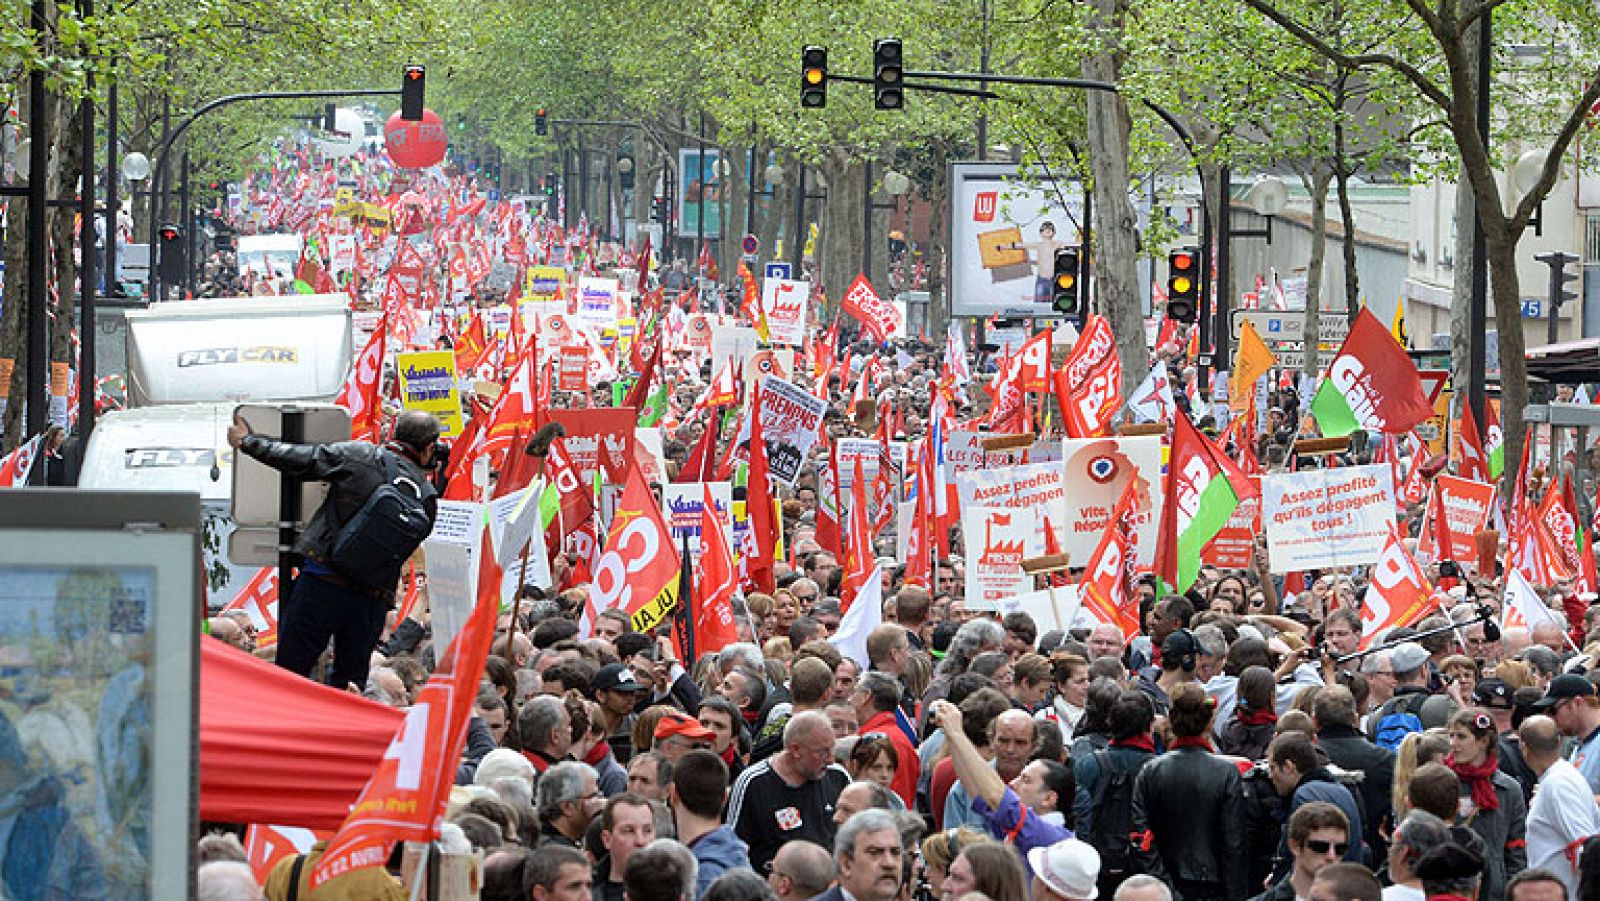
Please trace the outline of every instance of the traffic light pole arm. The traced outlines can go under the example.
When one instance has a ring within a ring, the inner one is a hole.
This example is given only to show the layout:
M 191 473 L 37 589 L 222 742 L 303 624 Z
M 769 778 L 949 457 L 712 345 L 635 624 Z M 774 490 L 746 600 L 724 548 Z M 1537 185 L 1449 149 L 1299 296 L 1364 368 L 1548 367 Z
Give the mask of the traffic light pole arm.
M 166 163 L 171 149 L 191 125 L 202 116 L 214 110 L 237 103 L 252 100 L 301 99 L 323 99 L 354 96 L 396 96 L 403 92 L 399 89 L 349 89 L 337 90 L 254 92 L 229 95 L 207 102 L 179 122 L 162 145 L 158 155 L 151 187 L 152 198 L 161 197 L 165 186 Z M 152 241 L 151 264 L 152 299 L 160 300 L 157 289 L 161 287 L 158 270 L 159 264 L 159 242 Z

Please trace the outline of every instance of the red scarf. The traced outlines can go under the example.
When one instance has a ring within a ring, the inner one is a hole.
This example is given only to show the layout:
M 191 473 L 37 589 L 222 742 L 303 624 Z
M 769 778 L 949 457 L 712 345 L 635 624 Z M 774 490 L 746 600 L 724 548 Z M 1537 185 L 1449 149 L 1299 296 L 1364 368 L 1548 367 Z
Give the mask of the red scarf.
M 1460 895 L 1449 893 L 1437 893 L 1428 895 L 1427 894 L 1426 901 L 1470 901 L 1470 899 Z
M 593 767 L 599 764 L 611 751 L 608 741 L 603 740 L 596 743 L 586 755 L 583 762 Z
M 1277 723 L 1278 717 L 1273 709 L 1250 710 L 1240 705 L 1236 713 L 1237 719 L 1245 726 L 1271 725 Z
M 1140 750 L 1150 753 L 1155 753 L 1153 737 L 1147 734 L 1127 738 L 1114 740 L 1110 743 L 1112 747 L 1121 747 Z
M 736 756 L 735 743 L 731 742 L 721 755 L 723 762 L 731 769 L 735 766 Z
M 1470 787 L 1472 800 L 1476 808 L 1484 810 L 1496 810 L 1500 805 L 1492 783 L 1492 777 L 1497 770 L 1497 757 L 1492 754 L 1486 756 L 1484 762 L 1474 767 L 1458 762 L 1452 753 L 1442 761 L 1453 770 L 1459 778 Z
M 1186 736 L 1175 738 L 1168 750 L 1176 750 L 1189 747 L 1201 748 L 1209 753 L 1214 749 L 1208 735 Z

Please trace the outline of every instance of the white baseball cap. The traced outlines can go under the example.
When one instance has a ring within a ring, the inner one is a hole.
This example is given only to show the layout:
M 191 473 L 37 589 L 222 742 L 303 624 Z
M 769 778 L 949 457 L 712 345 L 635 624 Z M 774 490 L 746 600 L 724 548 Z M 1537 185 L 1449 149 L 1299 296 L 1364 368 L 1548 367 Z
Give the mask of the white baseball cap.
M 1100 857 L 1093 847 L 1078 839 L 1067 839 L 1047 847 L 1036 847 L 1028 852 L 1027 861 L 1035 875 L 1053 892 L 1074 901 L 1091 901 L 1098 896 L 1097 883 L 1100 866 Z

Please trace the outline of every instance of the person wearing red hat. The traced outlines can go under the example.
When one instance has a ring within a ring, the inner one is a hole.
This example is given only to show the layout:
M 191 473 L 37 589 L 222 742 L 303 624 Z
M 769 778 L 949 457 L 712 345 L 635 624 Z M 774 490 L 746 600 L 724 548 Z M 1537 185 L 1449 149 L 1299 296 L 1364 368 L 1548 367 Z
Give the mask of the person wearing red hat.
M 715 738 L 715 733 L 700 723 L 698 719 L 678 712 L 671 712 L 662 716 L 654 730 L 654 749 L 658 751 L 668 760 L 674 764 L 691 750 L 709 749 Z

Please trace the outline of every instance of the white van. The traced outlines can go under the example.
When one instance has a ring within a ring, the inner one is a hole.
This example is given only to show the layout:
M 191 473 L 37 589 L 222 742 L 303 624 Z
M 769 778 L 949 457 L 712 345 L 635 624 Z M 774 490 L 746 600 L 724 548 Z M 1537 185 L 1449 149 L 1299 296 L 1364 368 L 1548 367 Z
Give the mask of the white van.
M 232 451 L 225 436 L 235 408 L 242 402 L 331 401 L 340 391 L 352 361 L 351 315 L 345 295 L 294 295 L 275 298 L 248 297 L 166 302 L 127 312 L 128 409 L 100 416 L 86 446 L 78 483 L 81 488 L 104 490 L 194 491 L 200 494 L 206 517 L 207 567 L 225 566 L 231 575 L 223 588 L 209 595 L 213 607 L 227 603 L 257 568 L 234 566 L 224 552 L 232 529 Z

